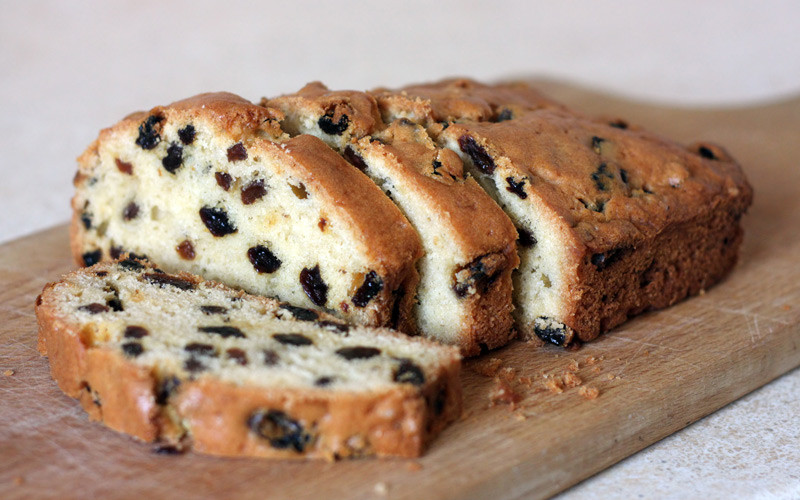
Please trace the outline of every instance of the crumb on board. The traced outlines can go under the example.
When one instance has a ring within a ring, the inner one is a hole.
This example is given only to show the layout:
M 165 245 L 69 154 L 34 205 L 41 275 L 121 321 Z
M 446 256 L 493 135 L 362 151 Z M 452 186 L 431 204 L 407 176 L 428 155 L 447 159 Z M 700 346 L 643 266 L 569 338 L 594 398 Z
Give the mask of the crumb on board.
M 521 422 L 527 420 L 527 416 L 524 414 L 520 412 L 516 412 L 513 414 L 515 420 Z
M 584 360 L 584 364 L 588 366 L 590 366 L 600 362 L 604 360 L 604 356 L 587 356 Z
M 783 304 L 785 305 L 782 305 L 782 309 L 786 311 L 787 311 L 791 310 L 791 306 L 787 304 Z
M 568 371 L 563 374 L 562 378 L 565 388 L 573 388 L 582 385 L 582 379 L 574 373 Z
M 498 376 L 494 378 L 495 385 L 490 394 L 491 407 L 500 404 L 506 404 L 511 405 L 512 410 L 516 408 L 516 404 L 522 400 L 523 396 L 517 392 L 511 384 L 509 380 Z
M 379 482 L 375 484 L 374 489 L 375 493 L 381 496 L 385 496 L 388 494 L 389 488 L 386 482 Z
M 586 386 L 582 386 L 579 390 L 579 394 L 586 399 L 593 400 L 599 397 L 600 391 L 596 387 Z
M 576 372 L 580 369 L 580 365 L 578 361 L 576 360 L 571 360 L 571 361 L 567 367 L 567 370 L 571 372 Z
M 606 379 L 609 380 L 614 380 L 616 378 L 614 374 L 609 373 L 609 374 L 606 375 Z
M 2 373 L 6 376 L 9 377 L 14 375 L 15 373 L 15 371 L 11 369 L 7 369 Z
M 532 387 L 533 381 L 531 377 L 523 376 L 518 377 L 518 382 L 528 388 Z
M 545 387 L 551 392 L 555 394 L 563 393 L 564 389 L 564 385 L 560 377 L 549 377 L 545 383 Z
M 498 358 L 493 357 L 478 363 L 474 367 L 476 372 L 484 376 L 489 377 L 494 377 L 501 368 L 503 364 L 502 360 Z
M 13 484 L 17 486 L 23 485 L 25 481 L 23 477 L 21 476 L 17 476 L 13 478 Z
M 414 461 L 407 462 L 406 469 L 412 472 L 416 472 L 422 470 L 423 468 L 422 464 L 418 462 Z

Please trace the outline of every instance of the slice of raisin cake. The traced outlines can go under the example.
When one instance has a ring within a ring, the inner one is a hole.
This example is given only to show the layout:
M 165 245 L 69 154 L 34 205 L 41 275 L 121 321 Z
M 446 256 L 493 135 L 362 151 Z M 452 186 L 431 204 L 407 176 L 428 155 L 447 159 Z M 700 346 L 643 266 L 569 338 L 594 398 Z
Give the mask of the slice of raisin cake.
M 187 447 L 202 453 L 231 456 L 296 457 L 333 458 L 370 455 L 418 456 L 429 441 L 448 423 L 457 418 L 461 411 L 460 358 L 456 349 L 383 329 L 351 326 L 327 314 L 244 293 L 186 273 L 168 274 L 142 261 L 127 259 L 114 263 L 101 263 L 69 274 L 61 281 L 47 285 L 37 301 L 40 353 L 49 357 L 52 375 L 66 395 L 78 398 L 93 420 L 101 420 L 111 428 L 166 447 Z
M 135 113 L 102 133 L 80 158 L 73 201 L 72 246 L 76 260 L 84 265 L 129 254 L 149 257 L 168 271 L 184 270 L 252 292 L 276 297 L 297 305 L 326 310 L 346 319 L 369 325 L 391 325 L 409 333 L 416 331 L 410 313 L 418 276 L 415 265 L 422 252 L 420 238 L 393 203 L 369 180 L 318 139 L 307 135 L 290 138 L 278 126 L 284 115 L 277 109 L 254 105 L 230 93 L 205 94 L 144 113 Z
M 456 154 L 435 144 L 424 128 L 405 118 L 399 118 L 384 124 L 374 97 L 366 93 L 351 91 L 331 91 L 316 81 L 297 93 L 263 101 L 263 105 L 280 109 L 286 117 L 281 126 L 293 136 L 312 135 L 321 139 L 338 151 L 355 167 L 367 174 L 398 206 L 420 235 L 425 253 L 418 265 L 420 283 L 415 296 L 415 316 L 419 331 L 434 339 L 459 346 L 463 354 L 472 355 L 504 345 L 516 335 L 511 310 L 511 273 L 518 263 L 515 247 L 516 233 L 514 226 L 501 210 L 464 171 L 462 162 Z

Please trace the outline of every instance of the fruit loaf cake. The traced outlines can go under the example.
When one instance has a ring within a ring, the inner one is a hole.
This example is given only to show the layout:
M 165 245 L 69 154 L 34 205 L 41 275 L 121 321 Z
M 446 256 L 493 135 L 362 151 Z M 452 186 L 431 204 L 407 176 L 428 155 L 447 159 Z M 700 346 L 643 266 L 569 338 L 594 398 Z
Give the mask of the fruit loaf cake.
M 412 334 L 416 330 L 410 312 L 418 278 L 415 265 L 422 253 L 420 238 L 394 204 L 375 185 L 318 139 L 307 135 L 290 138 L 280 129 L 281 111 L 253 104 L 230 93 L 205 94 L 133 115 L 104 131 L 80 158 L 73 201 L 72 247 L 75 258 L 82 266 L 117 257 L 123 253 L 150 258 L 167 271 L 190 271 L 250 292 L 273 296 L 302 307 L 315 307 L 366 325 L 390 325 Z
M 143 261 L 126 258 L 115 263 L 104 262 L 77 271 L 46 287 L 36 302 L 40 352 L 48 357 L 53 377 L 65 394 L 78 399 L 91 417 L 116 430 L 171 450 L 182 448 L 215 455 L 288 458 L 303 457 L 338 458 L 371 454 L 415 457 L 446 424 L 459 416 L 461 405 L 458 350 L 388 330 L 349 325 L 330 315 L 234 290 L 187 273 L 168 274 Z
M 374 97 L 366 93 L 353 91 L 331 91 L 316 81 L 297 93 L 261 101 L 263 105 L 280 109 L 286 117 L 281 126 L 292 136 L 311 135 L 318 137 L 338 151 L 355 167 L 367 174 L 397 205 L 420 235 L 425 253 L 418 265 L 420 281 L 415 297 L 414 314 L 419 331 L 439 341 L 460 346 L 463 355 L 472 355 L 504 345 L 516 335 L 511 312 L 511 272 L 519 264 L 515 246 L 517 234 L 509 219 L 473 179 L 465 175 L 462 162 L 456 154 L 435 144 L 423 127 L 402 116 L 384 123 Z M 334 128 L 331 123 L 342 124 Z

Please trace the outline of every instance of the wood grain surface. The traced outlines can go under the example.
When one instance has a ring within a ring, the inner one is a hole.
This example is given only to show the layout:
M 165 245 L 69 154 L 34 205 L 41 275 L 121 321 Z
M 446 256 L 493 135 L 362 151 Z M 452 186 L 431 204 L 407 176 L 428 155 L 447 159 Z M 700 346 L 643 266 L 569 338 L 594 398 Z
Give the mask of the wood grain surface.
M 727 110 L 670 109 L 634 103 L 552 82 L 538 82 L 548 93 L 592 114 L 620 116 L 685 143 L 703 139 L 721 143 L 741 162 L 754 186 L 756 201 L 745 221 L 745 241 L 741 261 L 729 278 L 705 293 L 668 309 L 638 317 L 597 341 L 572 352 L 520 342 L 467 363 L 463 375 L 466 415 L 443 433 L 420 460 L 357 460 L 337 463 L 214 458 L 197 455 L 165 456 L 154 454 L 151 447 L 88 421 L 79 404 L 61 393 L 50 377 L 47 361 L 35 352 L 36 327 L 32 304 L 44 285 L 71 269 L 66 225 L 0 246 L 0 462 L 0 498 L 353 498 L 440 499 L 545 497 L 562 490 L 729 403 L 800 364 L 800 110 L 800 98 L 758 107 Z M 499 382 L 491 374 L 498 366 L 509 375 L 511 389 L 522 398 L 516 405 L 491 402 Z M 548 388 L 573 377 L 574 385 L 558 393 Z M 599 390 L 596 400 L 581 396 L 582 387 Z

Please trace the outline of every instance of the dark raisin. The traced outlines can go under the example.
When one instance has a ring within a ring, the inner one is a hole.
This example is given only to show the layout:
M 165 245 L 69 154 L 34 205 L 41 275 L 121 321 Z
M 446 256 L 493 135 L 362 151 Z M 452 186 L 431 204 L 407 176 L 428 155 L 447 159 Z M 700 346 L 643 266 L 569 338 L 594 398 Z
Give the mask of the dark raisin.
M 119 158 L 115 158 L 115 163 L 119 171 L 125 174 L 132 175 L 133 167 L 131 163 L 121 161 Z
M 139 206 L 135 202 L 131 201 L 131 202 L 127 204 L 123 210 L 122 214 L 124 221 L 129 221 L 137 217 L 139 213 Z
M 110 311 L 109 307 L 103 304 L 97 303 L 90 303 L 90 304 L 79 306 L 78 310 L 90 313 L 91 314 L 97 314 Z
M 702 157 L 707 159 L 716 160 L 718 159 L 714 153 L 711 149 L 705 146 L 700 146 L 698 152 Z
M 203 326 L 197 328 L 200 332 L 220 335 L 224 338 L 232 337 L 237 338 L 247 338 L 244 334 L 239 328 L 231 326 Z
M 539 338 L 546 342 L 561 346 L 565 345 L 567 338 L 566 326 L 559 324 L 554 324 L 549 318 L 543 317 L 539 317 L 540 321 L 536 321 L 534 325 L 534 332 Z
M 390 326 L 393 328 L 397 328 L 400 320 L 402 303 L 406 292 L 404 288 L 399 288 L 392 291 L 392 297 L 393 301 L 390 319 Z
M 620 168 L 619 171 L 622 182 L 626 184 L 628 183 L 628 174 L 626 170 Z
M 159 443 L 154 446 L 152 450 L 154 454 L 163 455 L 181 455 L 186 452 L 186 448 L 174 445 L 175 444 Z
M 344 158 L 351 164 L 363 172 L 366 172 L 368 166 L 364 160 L 351 146 L 347 146 L 343 153 Z
M 201 219 L 210 232 L 216 237 L 221 237 L 230 234 L 235 233 L 237 230 L 236 226 L 229 220 L 227 212 L 220 208 L 208 207 L 204 207 L 199 210 L 199 212 Z
M 144 352 L 144 348 L 140 343 L 136 342 L 129 342 L 121 345 L 122 349 L 125 354 L 129 357 L 137 357 Z
M 90 229 L 92 224 L 91 215 L 86 212 L 82 212 L 80 218 L 81 221 L 85 229 Z
M 304 268 L 299 275 L 300 282 L 305 293 L 314 304 L 321 307 L 325 305 L 327 301 L 327 295 L 328 287 L 322 279 L 319 267 L 318 265 L 311 269 Z
M 290 184 L 291 189 L 295 197 L 299 199 L 308 199 L 308 193 L 303 183 L 301 183 L 297 186 Z
M 277 334 L 273 335 L 273 338 L 280 343 L 286 345 L 298 346 L 302 346 L 313 345 L 313 341 L 307 337 L 301 334 L 293 333 L 288 333 L 286 334 Z
M 188 240 L 185 240 L 176 246 L 176 250 L 180 257 L 185 260 L 193 260 L 196 256 L 196 254 L 192 242 Z
M 602 138 L 597 136 L 593 136 L 591 139 L 591 146 L 595 153 L 600 154 L 601 152 L 601 146 L 604 141 L 605 143 L 605 139 Z
M 609 122 L 610 126 L 615 128 L 622 129 L 627 129 L 629 125 L 628 124 L 628 123 L 623 120 L 619 119 Z
M 476 142 L 474 138 L 468 135 L 463 135 L 457 139 L 461 150 L 469 156 L 476 167 L 484 173 L 490 175 L 495 171 L 495 164 L 492 158 L 481 145 Z
M 496 120 L 497 122 L 501 122 L 513 119 L 513 113 L 509 108 L 505 108 L 497 115 Z
M 105 277 L 109 274 L 108 273 L 107 271 L 97 271 L 95 274 L 96 276 L 101 277 Z
M 101 260 L 102 256 L 102 250 L 96 250 L 94 251 L 90 251 L 82 254 L 82 259 L 84 263 L 84 266 L 91 266 L 97 263 Z
M 149 335 L 149 331 L 145 328 L 141 326 L 134 325 L 127 326 L 124 332 L 124 338 L 132 338 L 139 339 Z
M 208 315 L 219 314 L 223 314 L 227 313 L 228 309 L 226 307 L 213 305 L 203 305 L 199 308 L 204 314 Z
M 334 382 L 335 378 L 336 377 L 328 376 L 323 376 L 318 378 L 314 381 L 314 385 L 318 387 L 323 387 L 328 386 Z
M 502 266 L 492 265 L 498 259 L 486 255 L 477 258 L 467 264 L 456 270 L 454 275 L 455 279 L 453 290 L 460 299 L 478 292 L 484 292 L 495 281 L 502 271 Z M 483 259 L 487 259 L 486 263 Z
M 437 170 L 442 167 L 442 163 L 438 160 L 434 160 L 432 163 L 432 169 L 433 167 L 432 175 L 442 176 L 441 175 Z
M 193 125 L 189 124 L 183 128 L 178 130 L 178 134 L 179 138 L 183 144 L 188 145 L 193 142 L 195 137 L 196 131 Z
M 258 245 L 247 250 L 248 257 L 255 270 L 259 273 L 272 273 L 278 270 L 281 265 L 282 261 L 275 256 L 266 246 Z
M 319 315 L 316 311 L 309 309 L 295 306 L 288 304 L 281 304 L 279 307 L 290 312 L 296 320 L 303 321 L 313 321 L 318 319 Z
M 248 157 L 246 149 L 243 144 L 240 142 L 235 144 L 227 149 L 227 158 L 229 162 L 233 162 L 245 160 Z
M 196 288 L 196 284 L 190 280 L 169 274 L 155 272 L 157 273 L 148 273 L 144 274 L 144 279 L 151 283 L 162 287 L 166 285 L 174 287 L 183 290 L 193 290 Z
M 377 348 L 365 346 L 351 346 L 341 348 L 335 351 L 337 355 L 342 357 L 347 360 L 362 359 L 367 359 L 381 354 L 381 350 Z
M 336 322 L 332 321 L 319 321 L 317 325 L 332 331 L 336 333 L 347 333 L 349 330 L 349 325 Z
M 324 232 L 327 225 L 327 220 L 324 218 L 320 218 L 318 224 L 320 231 Z
M 435 415 L 438 416 L 442 414 L 446 406 L 447 396 L 447 387 L 443 386 L 437 393 L 432 403 L 432 407 Z
M 124 310 L 122 303 L 118 297 L 115 297 L 108 299 L 106 303 L 108 307 L 110 307 L 112 311 L 119 312 Z
M 118 262 L 119 267 L 124 270 L 133 271 L 138 271 L 144 269 L 144 265 L 136 260 L 129 258 Z M 120 255 L 115 256 L 111 256 L 117 259 Z
M 109 254 L 112 259 L 119 259 L 122 255 L 125 252 L 123 248 L 118 246 L 111 246 L 109 250 Z
M 138 145 L 143 149 L 148 150 L 155 148 L 161 139 L 157 126 L 164 118 L 162 116 L 150 115 L 145 121 L 141 123 L 138 129 L 139 134 L 135 142 Z
M 394 374 L 394 381 L 401 383 L 409 383 L 414 385 L 421 386 L 425 383 L 425 377 L 421 368 L 409 359 L 399 359 L 400 364 Z
M 230 348 L 226 350 L 226 354 L 227 358 L 233 360 L 238 364 L 245 367 L 248 363 L 248 359 L 245 351 L 241 349 L 237 348 Z
M 155 400 L 157 404 L 162 405 L 166 404 L 168 400 L 181 384 L 181 381 L 175 376 L 170 376 L 160 381 L 156 389 L 156 396 Z
M 341 115 L 337 122 L 333 122 L 334 112 L 335 111 L 331 110 L 319 118 L 318 123 L 319 128 L 325 133 L 331 135 L 342 135 L 347 129 L 349 125 L 349 117 L 345 114 Z
M 232 178 L 230 174 L 223 172 L 216 172 L 215 177 L 217 184 L 221 187 L 226 191 L 230 189 Z
M 374 271 L 370 271 L 365 277 L 363 284 L 358 288 L 352 299 L 353 304 L 359 307 L 365 307 L 368 303 L 371 300 L 380 293 L 383 288 L 383 281 Z
M 243 187 L 241 191 L 241 199 L 244 205 L 250 205 L 267 194 L 267 190 L 264 186 L 264 182 L 262 179 L 258 179 Z
M 620 259 L 624 254 L 624 249 L 613 249 L 603 253 L 596 253 L 591 256 L 590 261 L 595 266 L 598 271 L 602 271 Z
M 182 161 L 183 147 L 176 143 L 172 143 L 167 150 L 167 155 L 162 160 L 163 167 L 170 173 L 174 174 L 177 169 L 182 166 Z
M 275 351 L 270 349 L 265 349 L 263 352 L 263 363 L 267 366 L 275 366 L 279 361 L 279 357 Z
M 189 353 L 195 355 L 207 356 L 216 357 L 217 355 L 216 351 L 213 345 L 203 343 L 193 342 L 185 345 L 184 350 Z
M 609 182 L 614 179 L 613 173 L 609 171 L 605 162 L 600 164 L 595 172 L 590 175 L 595 184 L 596 188 L 600 191 L 607 191 L 610 187 Z
M 207 370 L 207 366 L 199 359 L 191 355 L 184 363 L 184 369 L 189 372 L 193 373 L 195 372 Z
M 260 437 L 267 440 L 272 447 L 279 449 L 293 448 L 298 453 L 303 452 L 305 448 L 311 440 L 311 436 L 307 433 L 299 422 L 290 418 L 284 412 L 277 410 L 257 410 L 252 413 L 248 419 L 247 424 L 251 431 Z
M 522 199 L 527 199 L 527 194 L 524 190 L 525 178 L 521 179 L 519 182 L 515 182 L 512 177 L 507 177 L 506 180 L 508 184 L 506 190 L 510 192 L 515 194 Z
M 533 234 L 527 230 L 523 228 L 517 228 L 518 236 L 517 243 L 520 247 L 529 248 L 535 245 L 537 241 Z

